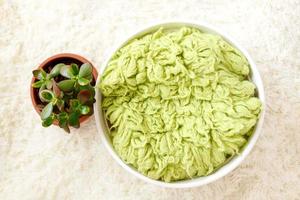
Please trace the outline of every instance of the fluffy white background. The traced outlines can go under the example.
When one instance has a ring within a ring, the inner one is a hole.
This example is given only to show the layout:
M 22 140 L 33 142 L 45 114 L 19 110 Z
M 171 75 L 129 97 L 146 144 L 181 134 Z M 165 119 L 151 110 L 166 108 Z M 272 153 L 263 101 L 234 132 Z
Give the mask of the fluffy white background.
M 6 1 L 0 0 L 0 171 L 0 200 L 15 199 L 158 199 L 178 199 L 300 199 L 300 193 L 300 28 L 300 0 L 289 1 L 275 0 L 219 1 L 172 1 L 168 0 L 146 1 L 104 1 L 76 0 L 72 1 L 56 0 L 34 0 Z M 125 35 L 148 23 L 161 20 L 175 20 L 179 18 L 198 20 L 213 24 L 231 35 L 247 49 L 255 61 L 264 81 L 267 99 L 267 112 L 262 134 L 254 149 L 241 166 L 225 177 L 206 186 L 190 189 L 166 189 L 144 183 L 126 172 L 115 162 L 104 147 L 97 132 L 94 119 L 80 129 L 68 135 L 56 127 L 45 129 L 41 127 L 39 118 L 33 109 L 30 101 L 29 90 L 32 69 L 36 68 L 44 59 L 56 53 L 67 52 L 77 53 L 91 60 L 99 70 L 103 61 L 105 52 Z

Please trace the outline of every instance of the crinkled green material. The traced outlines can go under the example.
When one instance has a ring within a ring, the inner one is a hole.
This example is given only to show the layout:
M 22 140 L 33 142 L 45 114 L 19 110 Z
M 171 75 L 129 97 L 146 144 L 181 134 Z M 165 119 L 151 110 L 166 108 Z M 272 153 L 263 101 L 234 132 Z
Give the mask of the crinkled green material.
M 255 85 L 248 80 L 249 70 L 249 64 L 245 57 L 236 49 L 217 35 L 204 33 L 197 29 L 188 27 L 183 27 L 172 31 L 160 29 L 156 32 L 131 41 L 121 48 L 111 59 L 101 79 L 99 87 L 103 95 L 102 107 L 110 127 L 113 146 L 123 161 L 137 169 L 141 173 L 151 178 L 168 182 L 208 175 L 221 166 L 230 158 L 238 153 L 252 133 L 261 110 L 261 102 L 255 95 Z

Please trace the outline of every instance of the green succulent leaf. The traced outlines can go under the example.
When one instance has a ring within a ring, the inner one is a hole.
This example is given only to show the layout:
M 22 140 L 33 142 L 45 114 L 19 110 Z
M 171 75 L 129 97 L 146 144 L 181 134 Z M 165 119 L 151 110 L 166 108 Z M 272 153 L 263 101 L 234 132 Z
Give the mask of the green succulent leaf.
M 58 87 L 63 91 L 65 92 L 69 92 L 72 91 L 72 90 L 74 86 L 75 80 L 64 80 L 58 83 Z
M 58 86 L 54 79 L 52 79 L 53 92 L 55 96 L 61 98 L 63 95 L 63 93 Z
M 89 78 L 92 74 L 92 67 L 90 63 L 83 63 L 85 64 L 81 65 L 78 76 L 81 78 Z
M 63 124 L 64 123 L 68 121 L 68 113 L 64 112 L 62 112 L 58 114 L 57 118 L 59 122 Z
M 70 65 L 74 75 L 78 75 L 79 71 L 79 68 L 77 64 L 73 63 Z
M 80 92 L 80 85 L 78 83 L 78 79 L 74 86 L 74 90 L 76 93 Z
M 46 83 L 46 88 L 50 90 L 52 87 L 52 81 L 50 80 L 46 80 L 45 85 Z
M 46 90 L 41 90 L 39 93 L 39 97 L 42 102 L 51 102 L 55 97 L 53 92 L 49 90 L 45 89 Z
M 39 79 L 39 76 L 40 70 L 36 69 L 38 70 L 33 70 L 32 73 L 35 78 Z
M 44 70 L 44 69 L 41 68 L 40 70 L 41 74 L 40 75 L 42 79 L 46 79 L 47 74 Z
M 63 127 L 62 128 L 68 133 L 70 133 L 70 130 L 68 124 L 67 124 Z
M 61 75 L 67 78 L 71 78 L 74 77 L 74 72 L 70 65 L 65 65 L 61 67 L 60 72 Z
M 45 90 L 46 86 L 45 88 L 45 84 L 43 84 L 39 89 L 39 94 L 38 92 L 40 98 L 40 95 L 41 91 Z
M 43 109 L 41 113 L 41 119 L 44 120 L 48 118 L 52 114 L 53 108 L 53 103 L 51 102 L 47 104 Z
M 44 83 L 44 81 L 43 80 L 40 80 L 35 82 L 32 84 L 33 89 L 34 88 L 40 88 Z
M 89 84 L 90 82 L 91 81 L 85 78 L 79 77 L 78 80 L 79 85 L 84 86 Z
M 93 79 L 93 75 L 91 74 L 92 75 L 85 77 L 89 80 L 92 81 Z
M 80 104 L 79 100 L 75 99 L 71 99 L 70 102 L 69 101 L 71 111 L 75 112 L 76 110 L 77 112 L 79 105 L 80 107 Z
M 43 69 L 36 69 L 38 70 L 33 70 L 32 72 L 34 77 L 38 79 L 39 80 L 45 79 L 47 74 L 46 73 Z
M 55 77 L 59 75 L 60 73 L 60 71 L 63 65 L 64 66 L 66 65 L 63 63 L 58 63 L 60 64 L 56 64 L 52 69 L 50 72 L 51 77 Z
M 70 133 L 70 130 L 68 126 L 69 115 L 65 112 L 62 112 L 58 114 L 57 117 L 57 118 L 59 122 L 59 126 L 65 130 L 66 132 Z
M 83 105 L 82 106 L 81 105 L 79 109 L 81 114 L 83 115 L 87 115 L 90 111 L 90 110 L 89 106 Z
M 63 111 L 64 109 L 64 100 L 60 99 L 58 99 L 56 103 L 56 105 L 60 111 Z
M 77 98 L 80 102 L 82 104 L 86 103 L 91 97 L 92 94 L 91 93 L 89 90 L 82 90 L 78 93 Z
M 42 121 L 42 126 L 44 127 L 48 127 L 53 124 L 54 118 L 55 120 L 55 115 L 52 113 L 50 116 Z
M 69 125 L 76 128 L 79 128 L 80 126 L 79 118 L 80 114 L 77 112 L 72 112 L 69 117 Z

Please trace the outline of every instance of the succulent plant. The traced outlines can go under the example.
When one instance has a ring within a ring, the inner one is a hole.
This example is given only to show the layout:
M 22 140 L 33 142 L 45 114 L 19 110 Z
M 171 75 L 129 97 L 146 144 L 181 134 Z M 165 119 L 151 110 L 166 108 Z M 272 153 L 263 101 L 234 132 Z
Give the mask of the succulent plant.
M 52 68 L 48 74 L 42 69 L 34 70 L 33 74 L 37 81 L 32 84 L 32 88 L 39 88 L 38 96 L 42 104 L 38 106 L 42 108 L 40 116 L 44 127 L 49 127 L 56 119 L 59 126 L 69 133 L 70 131 L 69 126 L 76 128 L 80 128 L 80 117 L 84 115 L 89 115 L 93 114 L 93 107 L 95 91 L 91 83 L 93 79 L 92 72 L 92 66 L 88 63 L 84 63 L 79 67 L 74 62 L 69 65 L 63 63 L 59 63 Z
M 47 89 L 51 89 L 52 87 L 52 79 L 60 74 L 60 70 L 63 65 L 64 67 L 64 64 L 60 63 L 56 65 L 52 68 L 52 69 L 48 75 L 43 69 L 41 69 L 33 70 L 33 75 L 38 81 L 32 84 L 32 87 L 37 88 L 46 87 Z

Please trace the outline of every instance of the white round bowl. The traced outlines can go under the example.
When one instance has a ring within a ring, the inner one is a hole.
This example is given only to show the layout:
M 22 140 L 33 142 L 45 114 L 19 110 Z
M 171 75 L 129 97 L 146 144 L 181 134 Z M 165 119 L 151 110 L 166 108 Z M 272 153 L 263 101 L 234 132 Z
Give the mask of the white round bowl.
M 194 179 L 185 180 L 167 183 L 167 182 L 152 179 L 140 173 L 134 168 L 122 161 L 115 150 L 113 148 L 107 123 L 103 114 L 101 106 L 102 97 L 99 89 L 96 89 L 96 102 L 94 106 L 95 115 L 97 128 L 100 135 L 105 146 L 114 159 L 126 170 L 137 177 L 147 182 L 160 186 L 172 188 L 183 188 L 194 187 L 204 185 L 214 181 L 224 176 L 236 168 L 245 158 L 250 153 L 258 138 L 262 127 L 265 110 L 265 98 L 262 80 L 254 62 L 246 50 L 242 48 L 239 44 L 222 31 L 212 27 L 212 26 L 201 23 L 185 22 L 168 22 L 146 27 L 146 28 L 141 30 L 127 38 L 127 39 L 111 50 L 101 68 L 96 84 L 98 84 L 101 76 L 103 73 L 110 59 L 117 50 L 133 39 L 155 31 L 160 27 L 164 27 L 164 29 L 175 29 L 184 26 L 188 26 L 197 28 L 205 32 L 217 34 L 221 36 L 233 46 L 240 50 L 248 60 L 251 68 L 250 78 L 257 88 L 257 94 L 262 103 L 262 111 L 254 131 L 247 143 L 242 150 L 240 154 L 235 156 L 222 167 L 211 174 L 207 176 L 194 178 Z

